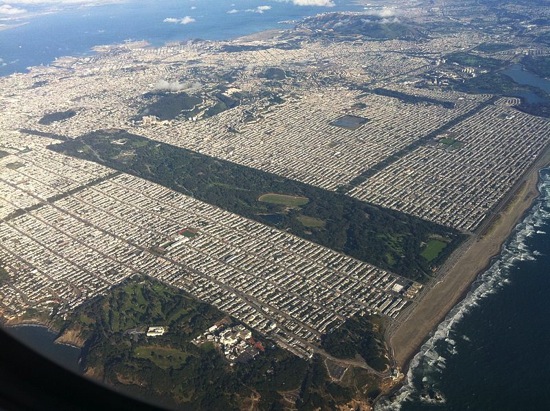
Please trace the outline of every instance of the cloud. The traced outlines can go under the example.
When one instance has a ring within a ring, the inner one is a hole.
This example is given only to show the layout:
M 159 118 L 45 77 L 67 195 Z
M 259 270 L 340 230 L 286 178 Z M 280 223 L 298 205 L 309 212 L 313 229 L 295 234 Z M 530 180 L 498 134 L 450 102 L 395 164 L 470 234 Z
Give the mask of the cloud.
M 335 5 L 334 1 L 332 0 L 277 0 L 275 1 L 281 2 L 292 3 L 293 5 L 300 6 L 308 6 L 329 7 L 334 7 Z
M 246 12 L 250 12 L 255 13 L 262 14 L 266 11 L 271 10 L 271 6 L 263 5 L 265 6 L 259 6 L 253 9 L 248 9 L 244 11 Z
M 395 17 L 392 17 L 388 18 L 374 18 L 376 19 L 362 18 L 361 21 L 362 23 L 367 24 L 383 24 L 398 23 L 400 22 L 399 18 Z M 335 28 L 345 25 L 342 23 L 338 23 L 334 25 Z M 375 17 L 379 17 L 377 14 Z
M 15 15 L 24 13 L 28 12 L 24 9 L 18 8 L 12 6 L 8 4 L 2 4 L 4 5 L 0 5 L 0 14 L 7 15 Z
M 187 87 L 186 86 L 176 81 L 174 82 L 169 82 L 165 80 L 160 80 L 155 86 L 155 90 L 159 91 L 163 91 L 178 92 L 183 90 Z
M 392 18 L 383 18 L 380 22 L 381 24 L 398 23 L 401 21 L 396 17 Z
M 180 23 L 185 25 L 186 24 L 192 23 L 196 21 L 195 19 L 189 16 L 186 16 L 182 19 L 181 19 Z
M 227 10 L 227 14 L 234 14 L 239 12 L 240 11 L 236 9 L 232 9 L 228 11 Z
M 372 15 L 384 18 L 392 17 L 396 15 L 396 11 L 394 8 L 384 7 L 381 9 L 373 9 L 365 11 L 365 14 L 370 15 Z
M 180 83 L 176 81 L 159 80 L 154 86 L 154 90 L 158 91 L 179 92 L 184 91 L 190 94 L 192 94 L 200 91 L 203 88 L 199 82 L 190 82 Z
M 176 24 L 180 24 L 184 25 L 192 23 L 196 21 L 195 19 L 189 16 L 186 16 L 180 19 L 176 18 L 169 17 L 171 18 L 165 18 L 162 22 Z

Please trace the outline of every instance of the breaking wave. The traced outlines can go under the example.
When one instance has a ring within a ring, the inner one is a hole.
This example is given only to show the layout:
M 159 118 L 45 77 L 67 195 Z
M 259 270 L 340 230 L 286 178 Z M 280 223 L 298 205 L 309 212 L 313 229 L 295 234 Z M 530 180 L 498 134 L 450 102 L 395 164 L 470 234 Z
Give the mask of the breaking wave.
M 434 402 L 432 398 L 426 398 L 426 390 L 435 391 L 439 397 L 437 403 L 441 404 L 445 403 L 444 394 L 436 389 L 438 378 L 446 367 L 446 358 L 457 354 L 456 339 L 470 340 L 468 336 L 458 334 L 455 330 L 458 323 L 473 310 L 478 307 L 480 302 L 488 296 L 496 293 L 510 283 L 509 277 L 512 269 L 520 261 L 528 261 L 535 260 L 541 253 L 535 250 L 530 250 L 526 240 L 534 236 L 546 234 L 541 229 L 545 222 L 550 221 L 550 169 L 545 169 L 540 174 L 539 186 L 540 196 L 522 222 L 516 226 L 510 238 L 503 247 L 500 254 L 493 262 L 489 269 L 480 275 L 465 298 L 453 308 L 412 360 L 409 367 L 404 385 L 389 399 L 384 399 L 376 404 L 375 411 L 400 411 L 405 402 L 412 401 Z

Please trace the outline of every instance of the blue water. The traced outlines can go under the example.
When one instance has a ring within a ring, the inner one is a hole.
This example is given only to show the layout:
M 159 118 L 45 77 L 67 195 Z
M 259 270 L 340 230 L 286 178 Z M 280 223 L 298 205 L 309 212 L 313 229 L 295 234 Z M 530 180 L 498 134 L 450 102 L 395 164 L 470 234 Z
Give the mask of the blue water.
M 41 326 L 17 326 L 4 329 L 11 335 L 23 342 L 31 348 L 47 358 L 59 364 L 72 371 L 79 373 L 79 359 L 81 350 L 71 346 L 53 343 L 58 335 Z
M 95 45 L 120 43 L 126 40 L 145 40 L 156 46 L 173 41 L 182 41 L 199 38 L 210 40 L 230 39 L 270 29 L 292 27 L 280 22 L 299 19 L 328 11 L 357 11 L 363 8 L 353 4 L 353 0 L 335 0 L 335 7 L 326 7 L 296 6 L 288 2 L 248 0 L 132 0 L 126 3 L 80 8 L 71 8 L 61 12 L 13 21 L 13 23 L 28 23 L 19 27 L 0 31 L 0 76 L 25 71 L 27 67 L 51 63 L 58 56 L 88 54 Z M 195 20 L 187 24 L 164 22 L 165 18 L 180 20 L 186 17 Z M 271 9 L 257 9 L 263 6 Z M 227 13 L 232 10 L 237 12 Z
M 550 409 L 550 297 L 550 169 L 541 174 L 541 197 L 523 222 L 519 224 L 501 254 L 489 270 L 480 277 L 465 300 L 452 311 L 438 328 L 434 335 L 422 348 L 421 353 L 414 358 L 406 386 L 398 394 L 399 400 L 392 403 L 385 402 L 377 407 L 377 411 L 395 409 L 406 411 L 427 410 L 534 411 Z M 430 404 L 419 397 L 426 386 L 440 392 L 445 399 L 444 404 Z
M 526 85 L 530 85 L 539 88 L 545 92 L 550 93 L 550 80 L 541 77 L 524 69 L 522 65 L 518 64 L 513 64 L 502 73 L 510 77 L 519 84 Z
M 514 64 L 502 72 L 515 82 L 522 85 L 527 85 L 535 87 L 548 94 L 550 94 L 550 80 L 541 77 L 524 69 L 522 65 L 518 64 Z M 517 95 L 525 99 L 528 103 L 535 104 L 544 102 L 548 99 L 539 96 L 532 92 L 518 92 Z

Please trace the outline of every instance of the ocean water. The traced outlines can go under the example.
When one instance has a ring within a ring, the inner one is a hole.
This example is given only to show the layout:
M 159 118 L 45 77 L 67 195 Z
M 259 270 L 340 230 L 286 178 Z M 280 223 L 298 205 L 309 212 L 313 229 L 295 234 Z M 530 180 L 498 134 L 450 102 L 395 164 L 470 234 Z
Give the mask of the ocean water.
M 58 335 L 50 331 L 46 327 L 30 325 L 31 326 L 23 325 L 24 326 L 9 327 L 5 329 L 9 334 L 23 342 L 28 346 L 45 357 L 53 361 L 67 369 L 80 374 L 79 360 L 81 349 L 67 345 L 53 343 Z
M 404 387 L 398 392 L 394 401 L 382 401 L 375 410 L 401 410 L 406 411 L 427 410 L 526 411 L 550 410 L 550 175 L 550 168 L 541 172 L 540 186 L 541 196 L 522 222 L 518 225 L 499 256 L 488 270 L 480 276 L 465 299 L 453 309 L 414 358 Z M 432 400 L 438 392 L 442 399 L 439 404 L 421 395 L 431 390 Z
M 26 71 L 26 67 L 50 64 L 56 57 L 89 54 L 93 46 L 120 43 L 126 40 L 145 40 L 157 46 L 174 41 L 182 41 L 199 38 L 209 40 L 230 39 L 270 29 L 283 29 L 293 26 L 281 22 L 297 20 L 323 12 L 342 11 L 358 11 L 363 9 L 352 0 L 334 0 L 334 7 L 298 6 L 286 1 L 263 0 L 130 0 L 123 3 L 92 7 L 70 8 L 64 11 L 18 20 L 11 20 L 10 24 L 24 24 L 19 27 L 0 31 L 0 76 Z

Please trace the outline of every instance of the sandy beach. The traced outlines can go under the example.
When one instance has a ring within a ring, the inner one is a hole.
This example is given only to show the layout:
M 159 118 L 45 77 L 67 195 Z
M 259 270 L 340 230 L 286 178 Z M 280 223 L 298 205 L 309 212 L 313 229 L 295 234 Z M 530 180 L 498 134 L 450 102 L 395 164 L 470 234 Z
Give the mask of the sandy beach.
M 513 229 L 533 203 L 539 194 L 537 187 L 539 171 L 550 164 L 550 145 L 519 181 L 490 218 L 480 227 L 479 231 L 458 248 L 441 268 L 435 284 L 428 285 L 426 291 L 417 303 L 399 319 L 397 324 L 388 332 L 388 340 L 397 365 L 404 369 L 423 343 L 427 340 L 430 334 L 444 318 L 451 309 L 463 298 L 478 275 L 487 269 L 493 257 L 499 254 L 502 246 L 510 235 Z

